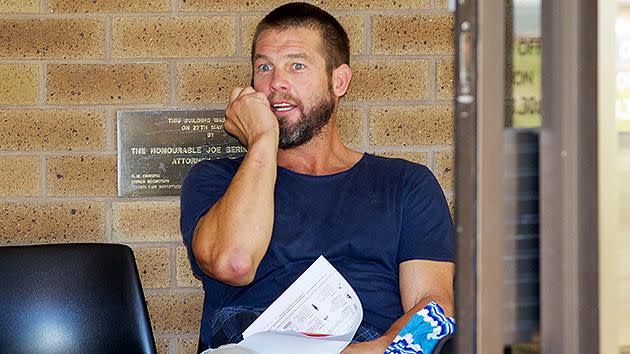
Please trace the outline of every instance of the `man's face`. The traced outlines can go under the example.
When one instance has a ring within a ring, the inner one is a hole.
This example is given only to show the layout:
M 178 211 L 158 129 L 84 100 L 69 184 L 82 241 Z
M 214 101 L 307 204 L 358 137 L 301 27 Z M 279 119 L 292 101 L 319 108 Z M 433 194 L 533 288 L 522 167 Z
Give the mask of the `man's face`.
M 321 36 L 317 30 L 305 28 L 296 28 L 284 30 L 267 30 L 260 34 L 256 43 L 253 67 L 253 83 L 254 89 L 267 95 L 272 109 L 279 121 L 280 127 L 280 149 L 287 149 L 305 144 L 318 134 L 330 119 L 335 108 L 336 101 L 326 69 L 326 64 L 322 49 Z

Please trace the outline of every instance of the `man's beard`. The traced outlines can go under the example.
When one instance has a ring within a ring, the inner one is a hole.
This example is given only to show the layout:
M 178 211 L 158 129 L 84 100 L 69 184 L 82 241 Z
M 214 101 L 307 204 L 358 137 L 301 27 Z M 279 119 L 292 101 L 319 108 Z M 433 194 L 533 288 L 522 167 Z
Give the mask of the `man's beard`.
M 299 119 L 293 123 L 289 123 L 284 119 L 279 119 L 280 136 L 279 137 L 279 148 L 285 150 L 294 148 L 307 143 L 314 137 L 320 133 L 322 129 L 330 120 L 334 111 L 335 107 L 334 101 L 330 93 L 318 103 L 311 107 L 307 112 L 301 102 L 297 106 L 301 113 Z

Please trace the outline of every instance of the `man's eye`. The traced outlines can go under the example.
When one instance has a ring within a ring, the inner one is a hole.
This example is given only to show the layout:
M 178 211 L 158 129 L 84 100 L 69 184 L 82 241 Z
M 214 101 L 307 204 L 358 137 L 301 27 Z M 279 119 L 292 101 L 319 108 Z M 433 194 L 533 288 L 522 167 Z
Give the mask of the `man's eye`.
M 262 64 L 258 66 L 258 70 L 262 72 L 265 72 L 271 70 L 271 66 L 267 64 Z
M 300 63 L 294 63 L 293 66 L 294 69 L 297 70 L 303 70 L 305 67 L 305 65 Z

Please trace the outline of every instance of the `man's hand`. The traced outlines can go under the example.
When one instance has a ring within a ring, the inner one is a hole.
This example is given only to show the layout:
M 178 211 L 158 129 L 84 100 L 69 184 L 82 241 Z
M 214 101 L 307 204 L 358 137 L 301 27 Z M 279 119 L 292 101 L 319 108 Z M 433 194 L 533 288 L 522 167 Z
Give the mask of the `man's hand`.
M 278 121 L 275 115 L 272 111 L 268 99 L 263 93 L 257 92 L 251 87 L 242 88 L 237 87 L 232 90 L 227 108 L 225 113 L 226 119 L 224 126 L 226 131 L 233 135 L 244 145 L 249 148 L 257 141 L 261 138 L 269 136 L 277 143 L 279 134 L 279 126 Z
M 340 354 L 383 354 L 385 350 L 391 342 L 387 337 L 380 337 L 375 340 L 351 344 L 344 349 Z
M 248 150 L 246 155 L 223 195 L 198 222 L 193 235 L 192 248 L 195 259 L 203 272 L 217 280 L 235 286 L 242 286 L 250 283 L 254 278 L 258 267 L 268 247 L 273 229 L 274 211 L 274 192 L 277 169 L 277 158 L 279 135 L 279 124 L 266 96 L 250 87 L 246 88 L 236 88 L 232 91 L 226 112 L 225 130 L 235 136 Z

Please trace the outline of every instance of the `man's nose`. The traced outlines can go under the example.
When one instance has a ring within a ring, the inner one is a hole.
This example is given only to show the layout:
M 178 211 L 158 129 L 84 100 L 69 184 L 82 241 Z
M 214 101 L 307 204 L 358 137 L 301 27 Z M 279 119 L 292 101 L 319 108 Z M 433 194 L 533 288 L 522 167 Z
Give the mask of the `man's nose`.
M 273 91 L 280 92 L 284 92 L 288 91 L 289 85 L 288 79 L 287 78 L 286 73 L 280 70 L 274 70 L 274 71 L 271 78 L 270 86 Z

